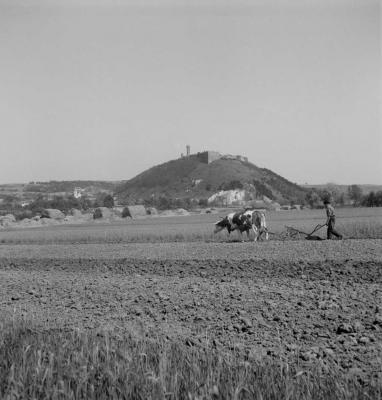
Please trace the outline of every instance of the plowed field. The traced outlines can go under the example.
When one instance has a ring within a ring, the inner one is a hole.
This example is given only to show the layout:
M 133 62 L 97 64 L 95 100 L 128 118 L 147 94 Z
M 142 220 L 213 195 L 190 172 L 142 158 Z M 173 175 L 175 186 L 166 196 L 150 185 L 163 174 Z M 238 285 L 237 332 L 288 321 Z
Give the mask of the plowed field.
M 108 329 L 118 332 L 128 331 L 138 336 L 161 337 L 179 341 L 192 346 L 202 345 L 208 341 L 223 351 L 235 348 L 256 358 L 268 357 L 285 360 L 297 360 L 303 366 L 318 361 L 334 360 L 345 373 L 356 374 L 364 382 L 382 375 L 382 239 L 313 242 L 305 241 L 246 243 L 187 243 L 47 245 L 0 245 L 0 317 L 5 320 L 23 317 L 43 326 L 94 329 Z

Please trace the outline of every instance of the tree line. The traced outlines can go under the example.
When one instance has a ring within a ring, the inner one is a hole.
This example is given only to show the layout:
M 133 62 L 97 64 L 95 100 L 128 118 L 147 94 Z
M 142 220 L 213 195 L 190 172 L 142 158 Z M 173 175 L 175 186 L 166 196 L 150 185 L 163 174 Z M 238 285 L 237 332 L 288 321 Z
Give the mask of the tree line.
M 336 186 L 329 186 L 323 189 L 310 189 L 305 198 L 307 204 L 312 208 L 322 207 L 323 201 L 328 200 L 333 202 L 340 206 L 349 205 L 356 207 L 382 207 L 382 191 L 372 191 L 366 194 L 363 193 L 362 188 L 358 185 L 353 184 L 348 187 L 346 192 L 340 192 Z

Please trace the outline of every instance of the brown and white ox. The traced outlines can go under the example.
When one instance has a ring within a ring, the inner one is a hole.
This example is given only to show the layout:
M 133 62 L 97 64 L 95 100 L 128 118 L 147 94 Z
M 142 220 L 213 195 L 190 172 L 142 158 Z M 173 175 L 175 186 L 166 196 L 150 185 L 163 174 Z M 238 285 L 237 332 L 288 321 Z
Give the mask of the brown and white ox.
M 228 234 L 236 230 L 239 230 L 241 236 L 243 232 L 246 232 L 249 239 L 251 229 L 254 233 L 254 241 L 256 241 L 260 238 L 263 233 L 265 233 L 265 239 L 268 240 L 268 232 L 266 224 L 265 216 L 264 212 L 257 210 L 247 210 L 243 212 L 231 213 L 226 216 L 219 221 L 215 223 L 214 233 L 217 233 L 227 228 Z

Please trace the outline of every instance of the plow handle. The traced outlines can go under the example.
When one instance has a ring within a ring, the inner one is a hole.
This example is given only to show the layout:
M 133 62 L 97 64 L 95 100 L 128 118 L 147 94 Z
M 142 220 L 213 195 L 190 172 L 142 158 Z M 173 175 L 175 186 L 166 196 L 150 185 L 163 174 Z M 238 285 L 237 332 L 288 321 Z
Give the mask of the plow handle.
M 318 224 L 310 234 L 307 235 L 310 236 L 318 230 L 325 226 L 326 226 L 326 222 L 325 224 Z

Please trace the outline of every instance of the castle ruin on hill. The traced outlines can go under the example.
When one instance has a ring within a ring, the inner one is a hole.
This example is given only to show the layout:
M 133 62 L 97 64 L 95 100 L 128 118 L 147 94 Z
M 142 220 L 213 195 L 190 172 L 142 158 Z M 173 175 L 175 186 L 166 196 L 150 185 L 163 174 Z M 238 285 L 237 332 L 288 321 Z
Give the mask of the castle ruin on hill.
M 199 160 L 200 162 L 208 164 L 219 159 L 229 159 L 238 160 L 244 162 L 248 162 L 248 158 L 241 155 L 222 154 L 218 152 L 214 151 L 208 151 L 198 152 L 194 154 L 190 154 L 190 147 L 188 144 L 186 147 L 186 154 L 185 156 L 182 152 L 181 157 L 182 158 L 195 158 Z

